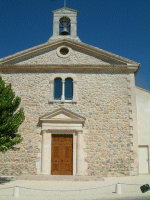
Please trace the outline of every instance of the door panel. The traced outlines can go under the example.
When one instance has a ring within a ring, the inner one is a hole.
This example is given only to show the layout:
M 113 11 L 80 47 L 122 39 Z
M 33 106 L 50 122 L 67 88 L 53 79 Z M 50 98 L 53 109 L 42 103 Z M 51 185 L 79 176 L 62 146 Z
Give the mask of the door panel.
M 52 163 L 51 167 L 52 167 L 53 174 L 57 175 L 58 173 L 59 170 L 60 172 L 60 158 L 59 154 L 60 150 L 60 146 L 57 146 L 59 145 L 54 143 L 52 147 Z
M 51 174 L 60 175 L 72 175 L 73 167 L 73 135 L 69 134 L 53 134 L 52 137 L 52 150 L 51 167 Z
M 139 147 L 139 173 L 142 174 L 143 173 L 144 174 L 148 174 L 149 173 L 148 166 L 148 147 Z

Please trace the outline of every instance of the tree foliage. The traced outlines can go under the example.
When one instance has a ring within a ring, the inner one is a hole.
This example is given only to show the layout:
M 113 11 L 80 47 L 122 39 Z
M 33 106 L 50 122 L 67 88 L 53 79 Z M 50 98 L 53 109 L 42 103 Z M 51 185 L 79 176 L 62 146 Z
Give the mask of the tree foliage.
M 16 150 L 17 148 L 14 146 L 18 144 L 22 141 L 22 139 L 21 135 L 17 133 L 18 131 L 19 126 L 21 125 L 25 118 L 23 110 L 23 108 L 18 109 L 19 106 L 21 102 L 21 98 L 19 97 L 15 97 L 15 93 L 13 92 L 11 88 L 11 84 L 7 85 L 6 86 L 0 75 L 0 151 L 4 152 L 10 149 Z

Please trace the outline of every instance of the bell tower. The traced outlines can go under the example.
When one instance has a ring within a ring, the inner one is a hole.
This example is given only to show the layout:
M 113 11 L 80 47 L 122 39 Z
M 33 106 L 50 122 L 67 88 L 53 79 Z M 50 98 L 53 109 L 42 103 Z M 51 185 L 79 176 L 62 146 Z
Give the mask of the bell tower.
M 77 35 L 77 21 L 78 11 L 64 7 L 65 8 L 63 8 L 53 11 L 53 36 L 48 40 L 52 40 L 60 38 L 67 38 L 74 39 L 80 41 L 80 40 Z

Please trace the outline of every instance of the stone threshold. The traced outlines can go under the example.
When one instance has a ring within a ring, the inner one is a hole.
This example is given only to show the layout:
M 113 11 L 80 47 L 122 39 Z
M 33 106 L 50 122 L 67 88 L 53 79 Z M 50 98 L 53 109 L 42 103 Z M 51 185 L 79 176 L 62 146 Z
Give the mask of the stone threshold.
M 80 176 L 64 175 L 22 175 L 18 176 L 1 176 L 1 178 L 5 178 L 7 181 L 10 180 L 29 180 L 46 181 L 104 181 L 104 179 L 102 177 L 98 176 Z

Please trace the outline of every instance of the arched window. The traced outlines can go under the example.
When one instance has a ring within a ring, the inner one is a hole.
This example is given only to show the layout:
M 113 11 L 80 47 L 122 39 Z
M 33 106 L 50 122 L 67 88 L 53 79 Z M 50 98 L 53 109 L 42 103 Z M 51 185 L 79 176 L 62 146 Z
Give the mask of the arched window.
M 62 82 L 61 78 L 56 78 L 54 81 L 54 99 L 59 100 L 61 100 L 62 92 Z
M 66 78 L 65 81 L 65 98 L 66 100 L 70 100 L 73 99 L 73 80 L 70 78 Z
M 49 102 L 51 103 L 55 102 L 66 103 L 72 103 L 70 102 L 76 103 L 77 101 L 77 80 L 75 75 L 74 74 L 70 74 L 66 73 L 67 74 L 60 73 L 59 74 L 55 74 L 51 76 L 50 83 L 50 91 Z

